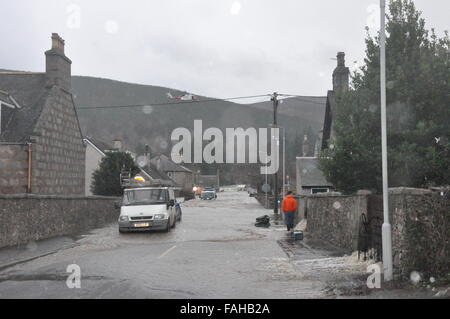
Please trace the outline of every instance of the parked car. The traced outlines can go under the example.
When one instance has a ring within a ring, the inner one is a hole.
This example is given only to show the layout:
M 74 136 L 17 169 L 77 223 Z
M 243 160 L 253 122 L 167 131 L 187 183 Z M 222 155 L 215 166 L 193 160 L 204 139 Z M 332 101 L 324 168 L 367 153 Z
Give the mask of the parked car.
M 206 189 L 204 190 L 203 190 L 200 196 L 201 199 L 204 200 L 213 200 L 217 199 L 217 195 L 215 189 Z
M 121 210 L 119 218 L 119 232 L 123 233 L 133 231 L 162 230 L 169 232 L 171 228 L 175 228 L 177 220 L 181 220 L 181 207 L 177 208 L 177 204 L 173 189 L 169 187 L 143 187 L 135 188 L 125 189 L 121 205 Z

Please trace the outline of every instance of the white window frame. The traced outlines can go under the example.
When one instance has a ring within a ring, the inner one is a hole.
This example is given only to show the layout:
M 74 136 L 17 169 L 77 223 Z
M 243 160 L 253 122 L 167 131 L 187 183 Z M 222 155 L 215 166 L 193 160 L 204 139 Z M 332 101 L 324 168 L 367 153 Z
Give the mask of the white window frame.
M 330 188 L 324 187 L 314 187 L 316 188 L 311 188 L 311 194 L 324 193 L 328 193 L 330 192 Z M 326 190 L 326 192 L 318 192 L 314 193 L 313 190 Z

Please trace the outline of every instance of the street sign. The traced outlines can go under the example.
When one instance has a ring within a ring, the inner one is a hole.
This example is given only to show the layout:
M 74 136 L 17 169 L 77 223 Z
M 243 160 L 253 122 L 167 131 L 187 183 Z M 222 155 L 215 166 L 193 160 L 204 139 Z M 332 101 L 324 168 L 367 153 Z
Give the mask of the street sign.
M 271 188 L 269 184 L 265 184 L 262 186 L 262 190 L 265 194 L 266 193 L 270 192 Z

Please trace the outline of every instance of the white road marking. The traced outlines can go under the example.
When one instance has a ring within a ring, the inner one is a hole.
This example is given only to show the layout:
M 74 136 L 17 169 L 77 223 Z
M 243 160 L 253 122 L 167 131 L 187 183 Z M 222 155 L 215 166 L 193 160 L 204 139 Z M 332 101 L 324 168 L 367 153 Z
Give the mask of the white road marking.
M 171 251 L 176 248 L 176 245 L 172 247 L 167 250 L 158 257 L 158 259 L 162 258 L 163 257 L 169 253 Z

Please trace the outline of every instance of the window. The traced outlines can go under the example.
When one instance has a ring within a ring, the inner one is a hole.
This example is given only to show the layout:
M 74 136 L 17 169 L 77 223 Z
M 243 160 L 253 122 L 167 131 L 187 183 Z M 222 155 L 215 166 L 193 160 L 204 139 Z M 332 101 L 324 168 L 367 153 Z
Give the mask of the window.
M 329 192 L 329 188 L 312 188 L 311 190 L 311 194 L 323 193 L 327 193 Z

